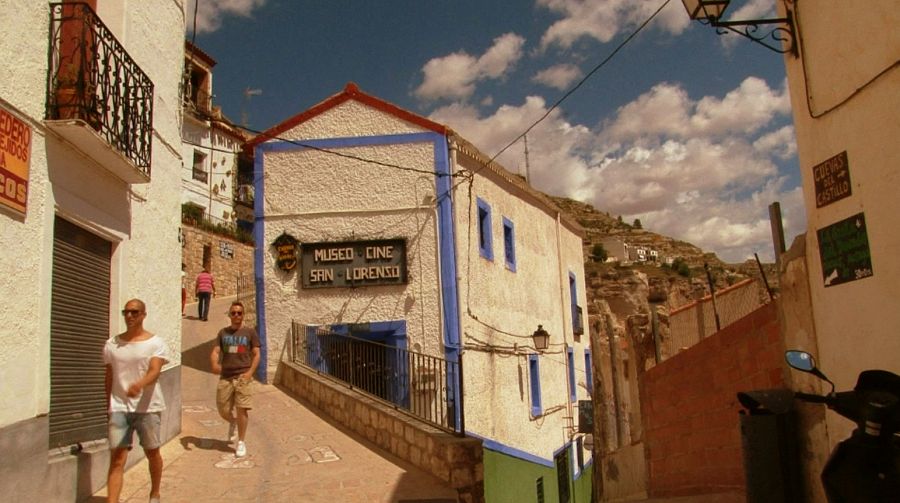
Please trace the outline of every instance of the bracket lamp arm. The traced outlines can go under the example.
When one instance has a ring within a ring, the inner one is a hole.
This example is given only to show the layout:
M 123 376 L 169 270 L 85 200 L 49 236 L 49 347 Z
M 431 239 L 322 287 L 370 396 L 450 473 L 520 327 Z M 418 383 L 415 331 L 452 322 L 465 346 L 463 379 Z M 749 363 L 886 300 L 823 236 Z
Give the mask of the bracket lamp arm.
M 791 10 L 787 9 L 786 16 L 781 18 L 720 21 L 730 0 L 682 0 L 691 19 L 698 21 L 716 28 L 716 32 L 720 35 L 730 32 L 740 35 L 775 52 L 783 54 L 789 53 L 796 57 L 798 56 L 794 19 Z

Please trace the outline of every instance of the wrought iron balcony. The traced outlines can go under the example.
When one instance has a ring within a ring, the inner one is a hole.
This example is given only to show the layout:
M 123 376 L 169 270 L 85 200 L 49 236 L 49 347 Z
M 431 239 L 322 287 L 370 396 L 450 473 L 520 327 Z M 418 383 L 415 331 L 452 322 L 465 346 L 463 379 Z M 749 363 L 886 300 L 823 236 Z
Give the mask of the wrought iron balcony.
M 50 5 L 50 40 L 45 119 L 49 128 L 57 132 L 118 177 L 130 183 L 145 183 L 150 180 L 153 101 L 153 84 L 87 3 L 68 3 L 54 3 Z

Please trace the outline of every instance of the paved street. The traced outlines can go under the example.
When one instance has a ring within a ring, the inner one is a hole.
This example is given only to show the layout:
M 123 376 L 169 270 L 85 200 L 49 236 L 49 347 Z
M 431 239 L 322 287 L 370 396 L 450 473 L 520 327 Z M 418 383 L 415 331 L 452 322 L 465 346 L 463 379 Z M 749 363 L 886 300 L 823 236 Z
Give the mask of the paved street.
M 208 358 L 215 332 L 228 324 L 226 312 L 233 297 L 213 300 L 208 323 L 196 320 L 196 304 L 188 304 L 182 326 L 182 386 L 183 402 L 181 434 L 163 447 L 164 471 L 162 486 L 162 502 L 201 503 L 220 503 L 224 501 L 337 503 L 352 502 L 456 502 L 455 492 L 438 479 L 350 434 L 299 399 L 272 385 L 258 384 L 246 440 L 249 455 L 236 460 L 231 446 L 226 442 L 227 426 L 215 411 L 215 385 L 218 378 L 208 372 Z M 127 471 L 121 501 L 146 503 L 150 488 L 146 460 Z M 90 503 L 104 502 L 105 489 L 91 497 Z

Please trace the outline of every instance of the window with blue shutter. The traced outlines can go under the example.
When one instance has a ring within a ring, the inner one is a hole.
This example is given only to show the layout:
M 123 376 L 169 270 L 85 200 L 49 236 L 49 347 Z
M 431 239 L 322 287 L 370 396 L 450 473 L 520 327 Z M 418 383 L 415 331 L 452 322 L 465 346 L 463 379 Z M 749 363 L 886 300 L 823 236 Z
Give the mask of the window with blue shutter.
M 504 242 L 505 260 L 506 266 L 510 271 L 515 272 L 516 268 L 515 237 L 513 222 L 505 217 L 502 219 L 503 225 L 503 234 Z
M 542 413 L 541 396 L 539 365 L 538 355 L 534 354 L 530 354 L 528 357 L 529 363 L 529 370 L 531 397 L 531 412 L 532 416 L 538 416 Z
M 491 227 L 491 208 L 486 202 L 477 197 L 477 212 L 478 240 L 480 255 L 488 260 L 493 260 L 492 238 Z

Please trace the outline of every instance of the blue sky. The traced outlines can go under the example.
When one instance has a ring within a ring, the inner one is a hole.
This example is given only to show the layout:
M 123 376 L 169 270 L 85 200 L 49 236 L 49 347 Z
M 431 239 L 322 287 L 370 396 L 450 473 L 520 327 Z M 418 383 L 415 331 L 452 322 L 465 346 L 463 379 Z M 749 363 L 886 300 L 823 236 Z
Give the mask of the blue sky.
M 497 154 L 543 115 L 663 4 L 666 0 L 198 0 L 196 44 L 219 62 L 214 69 L 214 100 L 232 120 L 262 131 L 340 92 L 347 82 L 355 82 L 363 91 L 451 127 L 489 156 Z M 780 201 L 788 242 L 806 227 L 791 114 L 782 56 L 735 35 L 718 37 L 713 29 L 689 21 L 681 0 L 670 0 L 659 15 L 528 134 L 529 163 L 532 186 L 547 193 L 577 199 L 630 222 L 638 218 L 648 230 L 693 243 L 727 261 L 740 262 L 758 252 L 762 260 L 773 260 L 768 205 Z M 774 0 L 734 0 L 725 17 L 742 18 L 774 16 Z M 524 144 L 520 140 L 497 158 L 511 172 L 525 173 Z M 187 2 L 188 40 L 193 34 L 194 1 Z M 244 99 L 245 89 L 260 89 L 260 94 Z

